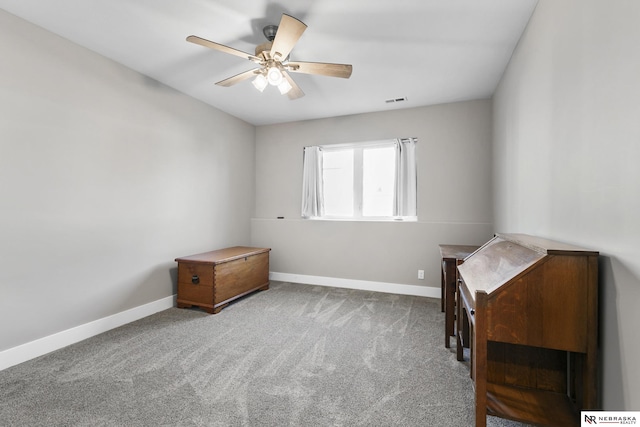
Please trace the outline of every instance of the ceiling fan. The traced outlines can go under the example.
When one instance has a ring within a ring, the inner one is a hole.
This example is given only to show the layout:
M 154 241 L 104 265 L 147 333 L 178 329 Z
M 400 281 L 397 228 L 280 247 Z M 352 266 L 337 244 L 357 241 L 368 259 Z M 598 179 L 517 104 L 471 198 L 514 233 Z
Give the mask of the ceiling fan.
M 255 47 L 255 55 L 192 35 L 187 37 L 187 41 L 247 59 L 259 65 L 259 67 L 236 75 L 216 83 L 218 85 L 228 87 L 254 77 L 253 83 L 256 88 L 262 92 L 269 84 L 278 87 L 282 95 L 286 94 L 292 101 L 301 97 L 305 94 L 291 77 L 288 72 L 323 75 L 333 77 L 350 78 L 352 71 L 352 65 L 328 63 L 289 61 L 289 54 L 307 27 L 303 22 L 287 14 L 283 14 L 279 26 L 269 25 L 263 28 L 263 32 L 268 41 Z

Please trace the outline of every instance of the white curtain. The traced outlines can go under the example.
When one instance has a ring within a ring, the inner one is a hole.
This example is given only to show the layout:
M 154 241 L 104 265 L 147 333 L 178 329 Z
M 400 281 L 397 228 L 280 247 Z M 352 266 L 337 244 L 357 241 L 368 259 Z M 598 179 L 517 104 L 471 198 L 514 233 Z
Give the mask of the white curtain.
M 417 216 L 417 187 L 416 144 L 417 140 L 414 138 L 396 140 L 396 171 L 393 216 Z
M 323 183 L 322 174 L 323 169 L 322 158 L 322 150 L 317 146 L 304 147 L 303 160 L 303 176 L 302 199 L 302 218 L 320 217 L 324 215 Z

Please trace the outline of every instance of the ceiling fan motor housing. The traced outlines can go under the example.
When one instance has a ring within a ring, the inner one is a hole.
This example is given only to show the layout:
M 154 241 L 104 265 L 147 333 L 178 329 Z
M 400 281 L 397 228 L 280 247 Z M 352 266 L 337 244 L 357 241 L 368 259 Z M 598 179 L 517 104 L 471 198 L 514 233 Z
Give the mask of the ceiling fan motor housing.
M 264 59 L 267 59 L 271 50 L 273 42 L 272 44 L 271 40 L 261 44 L 255 47 L 255 56 L 260 57 Z
M 263 28 L 263 33 L 267 40 L 271 42 L 274 40 L 278 29 L 278 25 L 268 25 Z

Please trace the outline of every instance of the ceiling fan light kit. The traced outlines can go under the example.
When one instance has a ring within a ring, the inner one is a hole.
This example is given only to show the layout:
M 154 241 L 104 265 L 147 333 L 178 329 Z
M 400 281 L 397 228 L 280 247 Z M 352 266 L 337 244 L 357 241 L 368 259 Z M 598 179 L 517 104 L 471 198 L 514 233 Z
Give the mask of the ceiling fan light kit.
M 281 95 L 284 95 L 288 93 L 292 88 L 291 84 L 286 80 L 283 79 L 281 83 L 278 85 L 278 89 L 279 89 Z
M 267 78 L 261 73 L 256 76 L 256 78 L 251 82 L 258 91 L 263 92 L 264 90 L 267 86 L 269 84 Z
M 251 82 L 258 91 L 263 92 L 268 85 L 277 86 L 279 90 L 282 95 L 286 94 L 292 89 L 292 85 L 285 79 L 281 71 L 277 67 L 274 66 L 267 68 L 266 73 L 258 72 L 257 77 Z
M 284 79 L 282 74 L 278 68 L 274 66 L 272 66 L 268 68 L 267 73 L 267 79 L 269 83 L 270 84 L 274 86 L 278 86 L 283 80 Z
M 279 26 L 271 25 L 264 27 L 263 32 L 268 41 L 256 47 L 254 55 L 214 42 L 192 35 L 187 37 L 187 41 L 247 59 L 259 65 L 259 67 L 239 74 L 215 83 L 221 86 L 230 86 L 255 76 L 252 82 L 255 88 L 261 92 L 269 85 L 277 86 L 282 95 L 287 94 L 290 100 L 301 98 L 305 94 L 287 72 L 322 75 L 331 77 L 350 78 L 352 71 L 352 65 L 312 62 L 289 62 L 289 54 L 307 27 L 302 21 L 283 13 Z

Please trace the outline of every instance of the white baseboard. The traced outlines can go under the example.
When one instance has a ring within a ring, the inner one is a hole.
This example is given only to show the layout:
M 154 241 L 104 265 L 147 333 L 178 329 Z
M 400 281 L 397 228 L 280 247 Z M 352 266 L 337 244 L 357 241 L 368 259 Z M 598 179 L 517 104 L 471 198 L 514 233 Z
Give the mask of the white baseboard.
M 441 299 L 441 288 L 391 283 L 349 279 L 315 276 L 274 272 L 270 272 L 270 280 L 326 286 L 388 293 L 417 296 Z
M 67 346 L 150 315 L 170 308 L 175 306 L 176 295 L 174 295 L 103 318 L 23 344 L 0 352 L 0 370 L 2 370 L 40 356 Z

